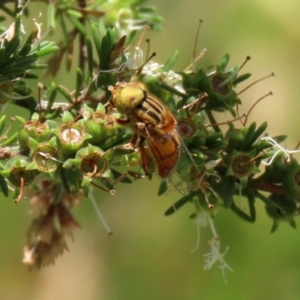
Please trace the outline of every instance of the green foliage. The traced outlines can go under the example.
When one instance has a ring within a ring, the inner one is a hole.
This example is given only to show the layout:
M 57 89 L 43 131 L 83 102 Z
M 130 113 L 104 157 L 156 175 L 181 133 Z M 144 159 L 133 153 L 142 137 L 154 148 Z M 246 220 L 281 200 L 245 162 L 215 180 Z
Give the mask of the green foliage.
M 4 133 L 6 118 L 5 114 L 0 118 L 1 145 L 0 185 L 1 191 L 6 197 L 12 189 L 17 201 L 21 200 L 25 193 L 35 193 L 39 199 L 43 199 L 43 189 L 49 192 L 44 210 L 40 211 L 30 232 L 30 238 L 24 256 L 36 248 L 35 255 L 25 262 L 34 267 L 39 267 L 52 262 L 65 247 L 65 231 L 78 225 L 68 210 L 80 197 L 89 195 L 91 184 L 112 195 L 120 182 L 132 183 L 131 177 L 135 179 L 151 178 L 155 168 L 165 164 L 169 169 L 158 190 L 159 195 L 167 193 L 171 184 L 184 195 L 166 211 L 165 215 L 171 215 L 187 204 L 193 204 L 193 218 L 203 211 L 211 216 L 218 207 L 230 209 L 239 217 L 253 223 L 256 218 L 255 201 L 264 201 L 267 214 L 274 222 L 272 232 L 278 227 L 279 222 L 286 222 L 295 228 L 294 218 L 299 214 L 300 188 L 300 164 L 279 144 L 286 136 L 272 137 L 266 136 L 267 124 L 247 123 L 248 115 L 240 117 L 238 107 L 243 103 L 236 91 L 237 86 L 249 78 L 250 74 L 240 74 L 239 66 L 228 67 L 231 58 L 227 53 L 213 69 L 207 70 L 200 67 L 175 73 L 172 69 L 178 57 L 177 51 L 163 66 L 141 59 L 141 49 L 135 49 L 133 39 L 139 29 L 149 26 L 154 29 L 160 28 L 162 18 L 157 16 L 154 8 L 141 5 L 143 1 L 119 1 L 111 2 L 104 1 L 87 1 L 84 7 L 76 7 L 72 1 L 58 1 L 49 4 L 49 22 L 56 32 L 61 32 L 61 41 L 57 42 L 41 40 L 41 26 L 36 22 L 30 34 L 25 36 L 22 23 L 24 16 L 22 8 L 13 11 L 1 4 L 0 8 L 5 14 L 14 16 L 15 20 L 0 36 L 0 103 L 2 107 L 17 105 L 30 112 L 30 117 L 15 116 L 20 124 L 18 132 Z M 45 69 L 47 75 L 58 76 L 64 59 L 68 71 L 76 64 L 75 92 L 69 92 L 62 82 L 54 82 L 48 88 L 40 84 L 38 93 L 28 87 L 29 81 L 38 78 L 35 69 Z M 138 115 L 148 97 L 156 99 L 167 107 L 167 112 L 158 109 L 147 117 Z M 52 222 L 54 234 L 48 239 L 33 240 L 32 237 L 42 231 L 45 219 L 58 220 L 59 228 Z M 222 124 L 217 122 L 214 116 L 216 112 L 226 113 L 233 118 Z M 236 204 L 239 197 L 246 198 L 248 205 L 247 211 Z M 126 115 L 121 115 L 113 105 L 124 104 L 126 99 Z M 47 101 L 39 97 L 43 89 L 47 90 Z M 158 118 L 159 124 L 149 122 L 149 117 Z M 128 88 L 128 82 L 139 82 L 132 88 Z M 74 49 L 79 49 L 78 61 L 75 57 Z M 136 137 L 140 138 L 139 147 L 135 147 Z M 177 122 L 165 123 L 168 118 Z M 143 145 L 144 140 L 148 141 L 148 148 Z M 126 168 L 125 173 L 120 172 L 120 167 Z M 175 156 L 175 163 L 168 162 Z M 53 253 L 54 248 L 60 251 Z

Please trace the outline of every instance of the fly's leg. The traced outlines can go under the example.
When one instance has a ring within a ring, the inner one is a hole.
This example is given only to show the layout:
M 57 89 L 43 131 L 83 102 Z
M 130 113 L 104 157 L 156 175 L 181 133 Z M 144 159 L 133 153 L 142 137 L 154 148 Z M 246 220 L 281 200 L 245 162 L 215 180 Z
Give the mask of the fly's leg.
M 136 151 L 134 148 L 136 144 L 138 139 L 138 135 L 136 134 L 134 134 L 129 143 L 125 144 L 120 148 L 124 149 L 128 150 L 127 149 L 131 150 Z
M 150 179 L 151 179 L 151 175 L 152 175 L 150 171 L 149 165 L 149 161 L 144 145 L 145 139 L 144 137 L 140 137 L 139 146 L 140 153 L 141 155 L 141 159 L 142 167 L 144 171 L 146 176 Z
M 145 176 L 151 179 L 151 174 L 149 166 L 149 160 L 147 155 L 146 150 L 144 146 L 145 138 L 141 136 L 140 137 L 139 143 L 138 145 L 141 156 L 141 159 L 142 167 L 145 173 L 145 175 L 143 175 L 139 174 L 138 178 L 143 178 L 140 176 Z M 134 135 L 129 143 L 129 144 L 123 146 L 126 147 L 133 149 L 138 139 L 138 135 L 136 134 L 134 134 Z M 139 173 L 132 172 L 134 173 L 130 173 L 128 174 L 132 176 L 136 179 L 135 175 Z M 134 176 L 131 174 L 135 174 Z
M 124 119 L 118 119 L 117 117 L 116 122 L 120 125 L 121 125 L 125 126 L 129 124 L 130 122 L 130 120 L 128 118 Z
M 130 142 L 129 145 L 132 149 L 134 149 L 134 145 L 135 146 L 138 139 L 138 135 L 136 134 L 134 134 L 133 137 L 132 137 Z
M 117 183 L 121 182 L 126 183 L 132 183 L 132 181 L 127 177 L 129 176 L 133 177 L 135 179 L 140 179 L 151 178 L 151 174 L 149 170 L 149 164 L 147 155 L 143 144 L 145 140 L 145 138 L 140 137 L 139 145 L 138 145 L 141 155 L 142 167 L 145 173 L 146 174 L 142 174 L 132 171 L 128 170 L 128 171 L 122 174 L 119 173 L 115 170 L 112 171 L 115 173 L 115 180 L 112 184 L 108 182 L 108 180 L 102 177 L 102 181 L 105 181 L 105 185 L 110 187 L 108 188 L 112 191 L 114 191 L 114 187 Z M 136 151 L 138 151 L 134 149 L 136 144 L 139 137 L 137 134 L 134 134 L 130 142 L 122 146 L 123 149 L 128 149 Z

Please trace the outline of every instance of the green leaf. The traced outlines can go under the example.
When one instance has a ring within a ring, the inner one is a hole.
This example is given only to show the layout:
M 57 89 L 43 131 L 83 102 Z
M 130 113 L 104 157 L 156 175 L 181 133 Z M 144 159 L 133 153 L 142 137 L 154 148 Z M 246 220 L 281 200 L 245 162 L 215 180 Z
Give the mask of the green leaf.
M 47 4 L 47 9 L 48 7 L 47 14 L 47 18 L 48 26 L 49 28 L 53 28 L 54 30 L 56 22 L 55 21 L 55 15 L 56 11 L 55 6 L 53 2 L 51 2 Z
M 98 27 L 94 24 L 92 24 L 92 34 L 95 46 L 98 56 L 99 62 L 101 59 L 101 44 L 100 40 Z
M 45 69 L 49 67 L 49 66 L 48 64 L 36 63 L 34 65 L 33 63 L 30 67 L 30 69 Z
M 36 51 L 35 55 L 37 56 L 35 57 L 40 57 L 56 52 L 59 48 L 59 47 L 54 45 L 52 46 L 46 47 L 40 50 Z
M 88 74 L 90 78 L 93 78 L 93 49 L 91 41 L 89 38 L 86 38 L 87 55 L 88 69 Z
M 6 197 L 8 197 L 8 186 L 5 179 L 1 174 L 0 176 L 0 186 L 1 190 Z
M 19 51 L 18 55 L 23 56 L 28 56 L 26 55 L 30 52 L 32 43 L 33 43 L 32 38 L 33 40 L 32 32 L 27 38 L 27 39 L 20 50 Z
M 271 233 L 275 232 L 278 228 L 279 225 L 278 221 L 274 220 L 271 230 Z
M 55 190 L 53 203 L 56 204 L 58 204 L 60 202 L 63 191 L 64 191 L 63 186 L 61 183 L 58 183 L 56 186 Z
M 167 72 L 171 70 L 177 61 L 178 60 L 179 52 L 177 49 L 172 56 L 168 59 L 164 66 L 162 70 L 162 72 Z
M 134 30 L 132 31 L 127 35 L 126 40 L 124 46 L 125 48 L 129 46 L 131 43 L 137 32 L 137 30 Z
M 30 69 L 31 65 L 37 60 L 37 57 L 25 57 L 18 60 L 19 61 L 11 62 L 10 62 L 9 66 L 7 63 L 2 66 L 1 69 L 1 73 L 9 72 L 10 70 L 10 73 L 13 72 L 12 74 L 14 74 L 19 73 L 22 68 L 25 70 Z
M 61 31 L 62 29 L 62 34 L 63 38 L 62 39 L 65 47 L 66 46 L 67 46 L 69 42 L 69 36 L 67 28 L 65 21 L 65 15 L 63 13 L 59 13 L 58 15 L 60 23 Z
M 168 216 L 172 214 L 182 207 L 184 205 L 189 202 L 191 202 L 193 201 L 193 197 L 199 192 L 196 191 L 184 196 L 176 202 L 168 209 L 166 211 L 164 214 L 166 216 Z
M 160 196 L 164 194 L 165 194 L 168 189 L 168 185 L 169 185 L 167 180 L 162 180 L 159 187 L 158 194 L 156 195 Z
M 285 140 L 286 140 L 287 136 L 287 135 L 281 135 L 277 136 L 273 137 L 273 138 L 276 142 L 280 144 L 281 143 Z
M 293 228 L 296 229 L 296 223 L 294 219 L 292 219 L 289 221 L 289 225 Z
M 57 90 L 60 94 L 64 96 L 64 97 L 69 103 L 73 104 L 73 99 L 72 97 L 67 90 L 66 90 L 62 87 L 61 86 L 57 86 Z
M 32 73 L 27 73 L 27 71 L 24 75 L 24 73 L 18 74 L 16 74 L 16 77 L 22 77 L 24 79 L 36 79 L 41 78 L 37 75 Z M 45 67 L 46 69 L 46 66 Z
M 236 78 L 233 80 L 232 84 L 235 86 L 240 83 L 246 80 L 250 77 L 251 77 L 252 74 L 250 73 L 245 73 L 247 74 L 240 75 Z
M 21 107 L 23 107 L 27 109 L 32 113 L 36 110 L 37 105 L 37 101 L 35 99 L 31 94 L 32 92 L 30 89 L 21 87 L 19 88 L 15 87 L 17 88 L 14 88 L 14 92 L 25 98 L 23 99 L 17 100 L 16 99 L 15 104 Z M 23 100 L 26 99 L 26 101 Z
M 157 82 L 156 84 L 163 89 L 172 93 L 173 94 L 178 96 L 182 98 L 186 98 L 187 97 L 186 94 L 183 93 L 168 85 L 162 82 Z
M 223 201 L 224 203 L 224 207 L 227 208 L 231 207 L 231 206 L 233 202 L 234 195 L 236 183 L 236 179 L 232 176 L 224 176 L 226 177 L 222 177 L 222 184 L 217 180 L 212 180 L 211 182 L 211 186 L 213 189 L 219 196 Z
M 220 63 L 218 65 L 219 70 L 220 68 L 220 72 L 225 72 L 230 59 L 230 55 L 229 54 L 225 54 L 223 58 L 222 58 Z
M 234 213 L 244 220 L 251 223 L 254 223 L 256 219 L 256 212 L 254 204 L 254 200 L 252 200 L 248 199 L 248 203 L 249 207 L 250 215 L 249 215 L 241 209 L 240 208 L 236 206 L 234 202 L 232 202 L 231 209 Z
M 64 169 L 64 168 L 61 167 L 60 170 L 60 177 L 62 186 L 64 190 L 67 194 L 70 194 L 71 192 L 67 177 L 66 176 Z
M 90 186 L 91 182 L 92 182 L 92 178 L 86 177 L 88 176 L 83 176 L 82 182 L 81 183 L 81 187 L 85 187 Z
M 256 127 L 256 122 L 252 122 L 250 126 L 247 129 L 245 136 L 243 148 L 245 151 L 249 149 L 248 148 L 253 144 L 251 142 L 253 141 L 253 137 L 255 133 Z
M 5 126 L 6 116 L 7 115 L 2 115 L 0 118 L 0 134 L 2 134 L 2 132 Z
M 85 27 L 81 21 L 76 17 L 72 16 L 73 15 L 67 14 L 68 18 L 74 27 L 79 31 L 82 36 L 87 36 L 86 28 Z
M 16 132 L 7 139 L 0 142 L 0 147 L 2 147 L 13 144 L 14 143 L 18 140 L 18 132 Z
M 45 119 L 48 120 L 55 119 L 61 115 L 63 111 L 62 107 L 61 106 L 57 108 L 56 108 L 53 113 L 48 113 L 45 115 Z
M 14 35 L 19 37 L 20 35 L 21 30 L 20 30 L 22 22 L 22 15 L 18 13 L 17 15 L 16 13 L 15 20 Z
M 108 69 L 109 63 L 110 54 L 111 50 L 111 41 L 109 33 L 109 30 L 106 35 L 102 38 L 101 44 L 100 55 L 100 68 L 101 70 L 105 70 Z
M 82 70 L 79 68 L 77 68 L 76 73 L 76 86 L 75 95 L 75 99 L 77 99 L 81 92 L 83 85 L 83 79 Z
M 8 43 L 6 39 L 4 42 L 5 55 L 3 57 L 1 62 L 6 60 L 15 52 L 18 47 L 20 43 L 20 38 L 18 36 L 14 36 Z
M 251 138 L 249 140 L 249 145 L 253 145 L 258 138 L 261 137 L 261 136 L 265 131 L 267 128 L 267 124 L 268 126 L 267 122 L 265 122 L 261 124 L 253 134 Z
M 47 115 L 51 110 L 57 95 L 57 87 L 55 83 L 53 82 L 52 82 L 50 91 L 49 95 L 50 94 L 46 109 L 45 110 L 44 114 Z

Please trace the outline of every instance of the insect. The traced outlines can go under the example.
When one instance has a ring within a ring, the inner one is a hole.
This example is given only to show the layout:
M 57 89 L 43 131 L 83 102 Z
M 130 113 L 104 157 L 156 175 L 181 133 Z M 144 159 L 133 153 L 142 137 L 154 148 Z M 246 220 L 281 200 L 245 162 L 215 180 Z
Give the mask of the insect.
M 119 82 L 114 86 L 110 86 L 109 89 L 112 95 L 111 101 L 113 105 L 120 113 L 124 114 L 128 118 L 117 120 L 119 124 L 128 125 L 132 128 L 135 133 L 129 145 L 133 148 L 139 137 L 139 142 L 138 146 L 141 154 L 141 162 L 146 175 L 150 175 L 149 163 L 144 144 L 147 141 L 149 149 L 157 165 L 159 176 L 163 178 L 168 178 L 175 168 L 179 160 L 180 156 L 181 140 L 176 129 L 177 125 L 176 119 L 167 107 L 155 96 L 148 92 L 147 88 L 143 83 L 136 81 L 130 82 Z

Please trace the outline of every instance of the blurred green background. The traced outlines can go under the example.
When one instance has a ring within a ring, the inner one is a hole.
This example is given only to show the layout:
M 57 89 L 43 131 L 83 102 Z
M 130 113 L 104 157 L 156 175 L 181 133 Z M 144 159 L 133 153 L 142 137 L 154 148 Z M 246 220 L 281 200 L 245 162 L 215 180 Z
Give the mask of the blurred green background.
M 171 217 L 163 217 L 164 210 L 179 197 L 175 192 L 167 197 L 156 198 L 158 179 L 150 182 L 141 180 L 130 186 L 118 185 L 116 194 L 113 198 L 97 192 L 97 199 L 102 212 L 115 234 L 108 236 L 100 223 L 90 202 L 86 200 L 73 211 L 83 228 L 76 233 L 74 242 L 69 242 L 70 251 L 57 260 L 56 265 L 37 272 L 29 272 L 21 262 L 22 250 L 31 218 L 28 205 L 24 199 L 16 206 L 11 199 L 1 198 L 0 255 L 0 299 L 64 300 L 69 299 L 75 300 L 166 299 L 181 300 L 208 299 L 300 299 L 300 242 L 296 240 L 300 229 L 295 230 L 282 223 L 277 232 L 270 234 L 272 221 L 266 216 L 262 203 L 257 203 L 258 217 L 256 224 L 248 224 L 237 217 L 230 211 L 220 211 L 215 221 L 223 249 L 229 245 L 226 261 L 235 271 L 226 273 L 228 284 L 224 283 L 221 272 L 216 266 L 210 271 L 203 271 L 203 255 L 209 251 L 207 241 L 211 236 L 208 229 L 201 230 L 201 247 L 195 252 L 189 251 L 196 245 L 196 226 L 187 218 L 193 209 L 186 207 Z M 152 50 L 158 53 L 157 60 L 162 64 L 177 49 L 182 53 L 176 66 L 179 70 L 190 63 L 192 50 L 198 19 L 204 20 L 197 46 L 198 50 L 206 47 L 209 51 L 199 65 L 203 67 L 218 63 L 225 53 L 231 53 L 231 64 L 241 64 L 248 54 L 252 58 L 243 71 L 253 73 L 251 81 L 274 72 L 277 76 L 257 84 L 243 94 L 243 112 L 247 111 L 258 98 L 270 91 L 274 94 L 256 106 L 251 115 L 250 121 L 269 121 L 269 135 L 289 134 L 285 147 L 292 150 L 299 140 L 299 101 L 300 37 L 299 24 L 300 2 L 296 0 L 285 1 L 273 0 L 187 0 L 183 1 L 169 0 L 161 1 L 157 0 L 147 2 L 156 6 L 165 19 L 164 32 L 150 32 Z

